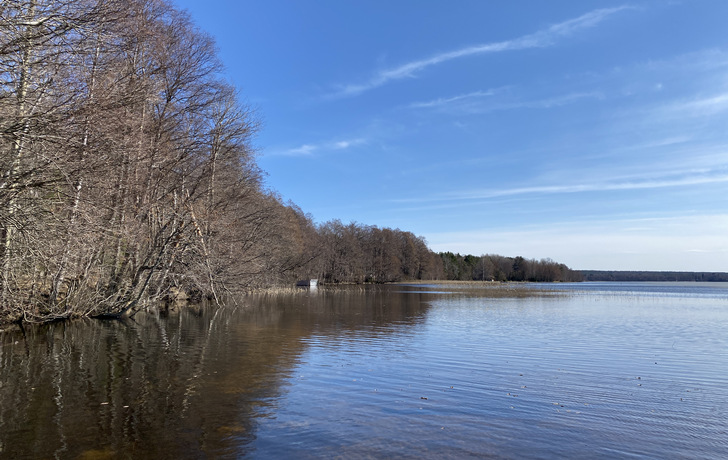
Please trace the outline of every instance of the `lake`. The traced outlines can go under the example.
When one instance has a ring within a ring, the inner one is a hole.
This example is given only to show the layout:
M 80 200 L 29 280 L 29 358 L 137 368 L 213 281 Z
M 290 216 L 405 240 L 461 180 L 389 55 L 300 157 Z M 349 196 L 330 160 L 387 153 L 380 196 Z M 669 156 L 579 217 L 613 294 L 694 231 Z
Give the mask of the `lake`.
M 25 327 L 6 326 L 0 334 L 0 458 L 347 458 L 685 458 L 724 459 L 728 454 L 728 283 L 561 283 L 489 286 L 440 284 L 373 286 L 309 290 L 293 295 L 250 296 L 222 307 L 143 313 L 127 321 L 83 320 Z

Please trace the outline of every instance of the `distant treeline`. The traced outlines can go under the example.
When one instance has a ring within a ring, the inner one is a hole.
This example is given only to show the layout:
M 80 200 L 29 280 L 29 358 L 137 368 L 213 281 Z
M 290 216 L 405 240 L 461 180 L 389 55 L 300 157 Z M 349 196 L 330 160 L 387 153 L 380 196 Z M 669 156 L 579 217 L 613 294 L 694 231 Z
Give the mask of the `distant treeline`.
M 550 259 L 537 260 L 489 254 L 480 256 L 455 254 L 451 252 L 435 253 L 429 249 L 424 239 L 406 231 L 354 223 L 344 224 L 338 220 L 332 220 L 321 225 L 308 227 L 306 239 L 310 243 L 310 261 L 294 270 L 300 278 L 317 277 L 323 284 L 350 283 L 385 283 L 412 280 L 510 281 L 552 282 L 567 281 L 583 281 L 582 273 Z
M 728 273 L 720 272 L 685 272 L 653 271 L 609 271 L 581 270 L 585 281 L 615 281 L 619 282 L 638 281 L 656 281 L 711 282 L 728 282 Z
M 575 282 L 584 280 L 582 273 L 571 269 L 565 265 L 549 259 L 536 260 L 532 259 L 526 259 L 520 256 L 514 258 L 491 254 L 479 256 L 454 254 L 449 251 L 438 254 L 442 260 L 445 280 L 517 281 L 546 282 Z
M 407 280 L 425 280 L 442 279 L 443 273 L 440 257 L 429 249 L 424 238 L 416 236 L 410 232 L 400 230 L 353 223 L 345 224 L 338 220 L 333 220 L 316 227 L 310 236 L 316 249 L 312 255 L 316 258 L 298 270 L 302 277 L 318 277 L 322 283 L 383 283 Z

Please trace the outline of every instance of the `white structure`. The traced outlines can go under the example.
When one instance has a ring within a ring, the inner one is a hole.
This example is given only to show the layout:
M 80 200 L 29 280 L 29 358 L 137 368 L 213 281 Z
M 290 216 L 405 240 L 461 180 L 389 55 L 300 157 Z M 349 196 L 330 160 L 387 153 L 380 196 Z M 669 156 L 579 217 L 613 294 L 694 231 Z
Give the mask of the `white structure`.
M 297 281 L 296 286 L 300 286 L 317 287 L 318 283 L 318 279 L 307 279 L 305 280 Z

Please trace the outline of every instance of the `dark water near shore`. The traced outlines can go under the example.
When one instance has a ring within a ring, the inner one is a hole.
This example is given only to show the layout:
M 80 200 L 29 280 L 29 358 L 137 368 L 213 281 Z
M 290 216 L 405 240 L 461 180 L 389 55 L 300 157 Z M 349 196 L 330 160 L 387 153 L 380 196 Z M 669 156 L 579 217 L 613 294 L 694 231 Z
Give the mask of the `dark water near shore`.
M 728 454 L 728 283 L 580 283 L 491 288 L 445 285 L 390 286 L 316 291 L 289 296 L 245 298 L 244 305 L 137 316 L 134 321 L 74 321 L 0 332 L 0 458 L 489 458 L 726 458 Z

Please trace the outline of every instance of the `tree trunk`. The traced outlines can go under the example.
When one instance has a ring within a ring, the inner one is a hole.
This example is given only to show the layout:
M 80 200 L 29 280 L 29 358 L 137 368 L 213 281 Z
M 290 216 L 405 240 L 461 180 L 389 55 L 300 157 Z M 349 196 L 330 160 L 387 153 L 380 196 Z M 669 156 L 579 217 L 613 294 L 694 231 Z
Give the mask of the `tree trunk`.
M 31 68 L 30 64 L 33 54 L 34 43 L 32 37 L 33 20 L 36 14 L 36 0 L 30 0 L 26 16 L 22 56 L 19 80 L 16 96 L 15 118 L 18 123 L 19 129 L 13 136 L 10 154 L 11 161 L 10 168 L 5 175 L 5 179 L 0 187 L 7 195 L 6 215 L 2 224 L 2 256 L 3 262 L 1 282 L 2 283 L 1 304 L 5 305 L 9 299 L 9 291 L 12 274 L 13 242 L 16 227 L 15 216 L 18 209 L 17 198 L 20 186 L 18 177 L 24 152 L 24 142 L 29 130 L 29 123 L 27 109 L 27 98 L 31 75 Z

